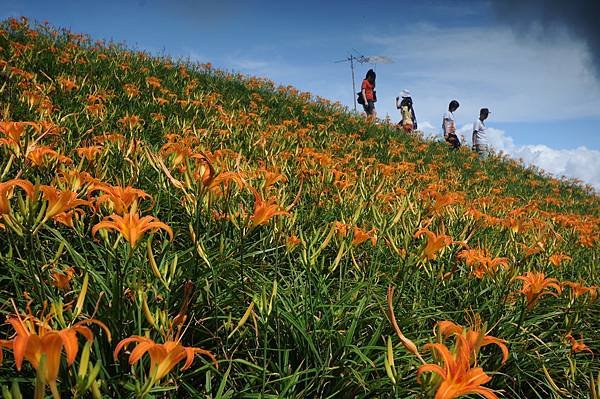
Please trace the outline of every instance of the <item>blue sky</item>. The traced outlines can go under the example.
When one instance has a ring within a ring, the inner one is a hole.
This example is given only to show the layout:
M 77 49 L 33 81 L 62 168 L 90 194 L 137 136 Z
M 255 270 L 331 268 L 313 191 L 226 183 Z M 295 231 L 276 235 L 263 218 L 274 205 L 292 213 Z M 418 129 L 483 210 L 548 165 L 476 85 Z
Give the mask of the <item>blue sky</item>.
M 592 66 L 590 52 L 585 42 L 564 29 L 541 33 L 516 29 L 497 19 L 498 5 L 491 1 L 425 0 L 420 2 L 306 1 L 185 1 L 148 0 L 126 1 L 68 1 L 0 0 L 0 17 L 25 16 L 90 35 L 95 39 L 107 39 L 125 43 L 130 48 L 203 62 L 211 62 L 219 68 L 268 78 L 352 106 L 353 97 L 350 65 L 333 62 L 351 55 L 383 55 L 393 59 L 393 64 L 358 65 L 356 69 L 357 87 L 369 67 L 377 70 L 378 115 L 397 121 L 399 117 L 393 101 L 402 89 L 411 90 L 419 125 L 429 134 L 439 134 L 440 119 L 450 100 L 457 99 L 462 105 L 455 115 L 460 126 L 473 123 L 480 107 L 489 107 L 492 112 L 487 125 L 496 130 L 495 148 L 516 155 L 533 164 L 540 157 L 571 157 L 563 161 L 581 162 L 581 168 L 595 168 L 587 180 L 600 188 L 600 78 Z M 549 167 L 552 173 L 582 176 L 581 171 Z

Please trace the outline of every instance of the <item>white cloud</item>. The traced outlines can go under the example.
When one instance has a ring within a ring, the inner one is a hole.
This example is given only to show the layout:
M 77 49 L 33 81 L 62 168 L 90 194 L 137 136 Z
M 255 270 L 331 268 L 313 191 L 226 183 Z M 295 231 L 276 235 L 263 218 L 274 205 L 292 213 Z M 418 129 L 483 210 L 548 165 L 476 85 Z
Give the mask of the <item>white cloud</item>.
M 583 146 L 573 149 L 555 149 L 551 148 L 546 145 L 536 145 L 516 146 L 512 145 L 512 138 L 504 136 L 503 131 L 496 131 L 490 137 L 490 141 L 495 148 L 508 154 L 514 158 L 522 159 L 526 165 L 534 165 L 549 173 L 559 177 L 564 176 L 581 180 L 581 181 L 594 187 L 596 191 L 600 192 L 600 151 L 595 150 L 591 150 Z
M 516 34 L 508 28 L 476 25 L 457 28 L 442 28 L 422 24 L 402 27 L 402 33 L 396 35 L 372 34 L 363 38 L 373 52 L 391 57 L 396 62 L 391 65 L 377 65 L 377 88 L 379 96 L 378 111 L 381 116 L 387 113 L 398 118 L 394 105 L 394 98 L 401 89 L 409 89 L 412 93 L 418 120 L 439 121 L 450 100 L 456 98 L 462 103 L 456 115 L 458 121 L 469 122 L 477 117 L 479 107 L 491 108 L 495 122 L 550 121 L 600 116 L 600 82 L 595 78 L 587 60 L 587 49 L 583 44 L 566 35 L 559 35 L 543 43 L 536 39 Z
M 490 147 L 497 153 L 503 153 L 509 155 L 512 159 L 521 159 L 526 166 L 533 165 L 558 178 L 564 177 L 577 179 L 593 186 L 596 192 L 600 193 L 600 151 L 588 149 L 584 145 L 574 149 L 555 149 L 543 144 L 518 146 L 514 143 L 514 139 L 506 134 L 502 129 L 488 128 L 486 133 Z M 441 139 L 441 129 L 427 121 L 419 123 L 419 130 L 423 131 L 425 137 Z M 464 124 L 458 131 L 459 136 L 463 137 L 463 145 L 472 146 L 472 124 Z
M 438 135 L 439 133 L 440 128 L 438 128 L 434 126 L 429 122 L 427 121 L 423 121 L 425 122 L 418 122 L 418 130 L 422 131 L 426 137 L 430 137 Z
M 211 58 L 190 48 L 183 48 L 178 55 L 179 56 L 180 56 L 184 59 L 189 59 L 190 62 L 197 63 L 203 63 L 210 62 Z
M 565 177 L 578 179 L 585 183 L 593 186 L 596 191 L 600 193 L 600 151 L 588 149 L 584 146 L 573 149 L 555 149 L 543 144 L 519 146 L 515 144 L 513 138 L 506 135 L 504 131 L 499 129 L 488 128 L 486 132 L 489 144 L 496 152 L 502 152 L 516 159 L 521 159 L 525 165 L 534 165 L 556 177 Z M 472 124 L 465 124 L 458 130 L 464 137 L 467 145 L 471 146 Z
M 238 69 L 244 72 L 259 73 L 263 73 L 270 69 L 270 63 L 265 61 L 260 60 L 246 59 L 231 60 L 231 65 L 234 69 Z

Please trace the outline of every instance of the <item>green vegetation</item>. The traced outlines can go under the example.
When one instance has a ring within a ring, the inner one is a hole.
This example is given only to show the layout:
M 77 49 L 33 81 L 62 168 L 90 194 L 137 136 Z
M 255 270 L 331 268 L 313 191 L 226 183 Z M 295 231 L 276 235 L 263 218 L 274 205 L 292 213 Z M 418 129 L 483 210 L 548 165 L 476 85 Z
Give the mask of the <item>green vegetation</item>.
M 498 156 L 481 160 L 468 150 L 450 151 L 445 144 L 407 135 L 388 124 L 370 124 L 338 105 L 262 79 L 224 73 L 211 67 L 131 52 L 118 45 L 93 42 L 87 37 L 44 25 L 31 28 L 26 20 L 8 20 L 0 27 L 0 313 L 9 321 L 0 327 L 0 384 L 4 398 L 31 397 L 217 397 L 276 398 L 351 397 L 452 398 L 466 393 L 515 398 L 600 398 L 600 308 L 598 302 L 600 239 L 600 198 L 575 182 L 557 180 Z

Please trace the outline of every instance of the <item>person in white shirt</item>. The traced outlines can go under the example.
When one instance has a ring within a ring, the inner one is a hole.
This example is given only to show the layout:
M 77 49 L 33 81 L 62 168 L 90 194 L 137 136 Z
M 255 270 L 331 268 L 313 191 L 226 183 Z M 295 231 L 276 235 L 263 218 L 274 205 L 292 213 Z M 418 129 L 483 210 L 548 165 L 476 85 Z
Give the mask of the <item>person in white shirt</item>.
M 443 119 L 442 128 L 445 140 L 451 145 L 453 149 L 458 149 L 461 144 L 456 133 L 456 125 L 453 113 L 459 108 L 459 102 L 453 99 L 449 104 L 448 111 L 444 114 Z
M 473 126 L 473 150 L 477 152 L 480 156 L 485 157 L 489 154 L 489 149 L 486 134 L 487 127 L 485 126 L 484 122 L 488 117 L 490 113 L 488 108 L 481 108 L 479 118 L 475 122 Z

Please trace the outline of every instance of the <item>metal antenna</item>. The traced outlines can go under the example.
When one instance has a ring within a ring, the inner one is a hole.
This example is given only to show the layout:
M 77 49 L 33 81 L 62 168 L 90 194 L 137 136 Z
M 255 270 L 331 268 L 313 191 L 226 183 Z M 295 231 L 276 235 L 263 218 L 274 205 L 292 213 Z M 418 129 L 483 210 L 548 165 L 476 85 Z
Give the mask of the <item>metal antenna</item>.
M 350 62 L 352 79 L 353 99 L 354 107 L 354 109 L 355 113 L 357 111 L 356 100 L 355 80 L 354 67 L 354 61 L 358 59 L 352 54 L 347 58 L 342 60 L 334 61 L 334 63 Z
M 356 56 L 351 53 L 349 57 L 345 59 L 334 61 L 334 63 L 350 62 L 352 78 L 353 100 L 354 107 L 354 111 L 357 111 L 356 93 L 355 84 L 355 80 L 354 63 L 357 62 L 361 64 L 367 63 L 378 64 L 376 63 L 390 64 L 394 62 L 390 58 L 383 56 L 363 56 L 365 55 Z

